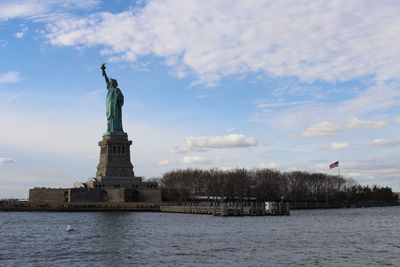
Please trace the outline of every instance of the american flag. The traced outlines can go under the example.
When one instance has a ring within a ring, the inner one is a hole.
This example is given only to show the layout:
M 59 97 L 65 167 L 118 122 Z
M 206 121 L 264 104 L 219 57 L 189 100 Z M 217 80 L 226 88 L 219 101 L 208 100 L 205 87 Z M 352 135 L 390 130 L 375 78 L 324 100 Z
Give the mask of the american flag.
M 337 161 L 329 165 L 330 170 L 331 169 L 339 166 L 339 161 Z

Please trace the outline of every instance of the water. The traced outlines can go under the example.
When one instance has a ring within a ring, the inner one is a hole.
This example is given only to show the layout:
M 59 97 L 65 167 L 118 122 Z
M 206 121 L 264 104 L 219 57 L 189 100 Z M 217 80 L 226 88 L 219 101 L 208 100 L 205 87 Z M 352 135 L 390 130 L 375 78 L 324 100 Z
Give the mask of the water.
M 273 217 L 215 217 L 207 215 L 117 212 L 101 213 L 64 213 L 28 212 L 12 213 L 0 212 L 0 266 L 208 266 L 289 266 L 365 266 L 400 265 L 400 207 L 293 211 L 291 216 Z M 68 232 L 64 231 L 69 223 L 76 231 Z

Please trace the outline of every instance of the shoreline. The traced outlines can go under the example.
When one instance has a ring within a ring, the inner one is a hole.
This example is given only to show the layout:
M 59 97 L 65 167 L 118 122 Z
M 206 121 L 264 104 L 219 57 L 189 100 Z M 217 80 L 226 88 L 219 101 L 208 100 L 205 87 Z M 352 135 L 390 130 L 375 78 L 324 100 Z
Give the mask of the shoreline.
M 290 208 L 292 210 L 302 210 L 321 209 L 338 209 L 359 208 L 363 208 L 378 207 L 399 206 L 400 206 L 400 203 L 396 202 L 398 203 L 353 203 L 333 204 L 314 204 L 291 205 Z
M 76 203 L 72 204 L 44 203 L 14 202 L 1 205 L 0 208 L 0 212 L 163 212 L 160 206 L 179 206 L 183 203 L 171 203 L 167 202 L 163 203 L 110 203 L 106 204 L 102 203 Z M 362 208 L 377 207 L 400 206 L 400 203 L 397 202 L 393 203 L 349 203 L 337 204 L 315 203 L 290 203 L 290 210 L 301 210 L 324 209 Z

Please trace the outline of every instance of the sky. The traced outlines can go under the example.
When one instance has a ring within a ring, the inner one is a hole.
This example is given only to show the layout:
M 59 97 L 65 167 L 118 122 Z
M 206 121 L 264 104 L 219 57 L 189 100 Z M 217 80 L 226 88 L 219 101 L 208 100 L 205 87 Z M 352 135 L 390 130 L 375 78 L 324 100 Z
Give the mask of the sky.
M 339 161 L 341 174 L 362 184 L 388 186 L 400 192 L 400 136 L 400 1 L 338 0 L 326 1 L 310 0 L 288 1 L 195 0 L 111 1 L 89 0 L 0 0 L 0 198 L 27 197 L 29 188 L 37 186 L 54 187 L 70 187 L 76 181 L 84 181 L 95 175 L 99 157 L 98 143 L 106 129 L 105 105 L 106 87 L 100 68 L 101 63 L 106 62 L 108 75 L 116 79 L 125 97 L 123 109 L 123 127 L 132 142 L 131 153 L 135 174 L 148 179 L 178 168 L 271 168 L 283 171 L 319 172 L 336 175 L 339 169 L 329 169 L 329 163 Z

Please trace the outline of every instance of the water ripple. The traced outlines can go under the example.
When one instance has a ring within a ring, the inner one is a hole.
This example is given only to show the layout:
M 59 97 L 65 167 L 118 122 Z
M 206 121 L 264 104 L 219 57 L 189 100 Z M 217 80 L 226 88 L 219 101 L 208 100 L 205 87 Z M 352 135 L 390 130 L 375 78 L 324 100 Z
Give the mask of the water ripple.
M 378 208 L 295 211 L 288 217 L 253 217 L 227 218 L 186 214 L 142 213 L 126 213 L 122 212 L 108 213 L 0 213 L 0 266 L 182 266 L 362 266 L 398 266 L 400 242 L 400 207 L 395 207 Z M 67 224 L 71 225 L 77 230 L 72 232 L 64 232 Z

